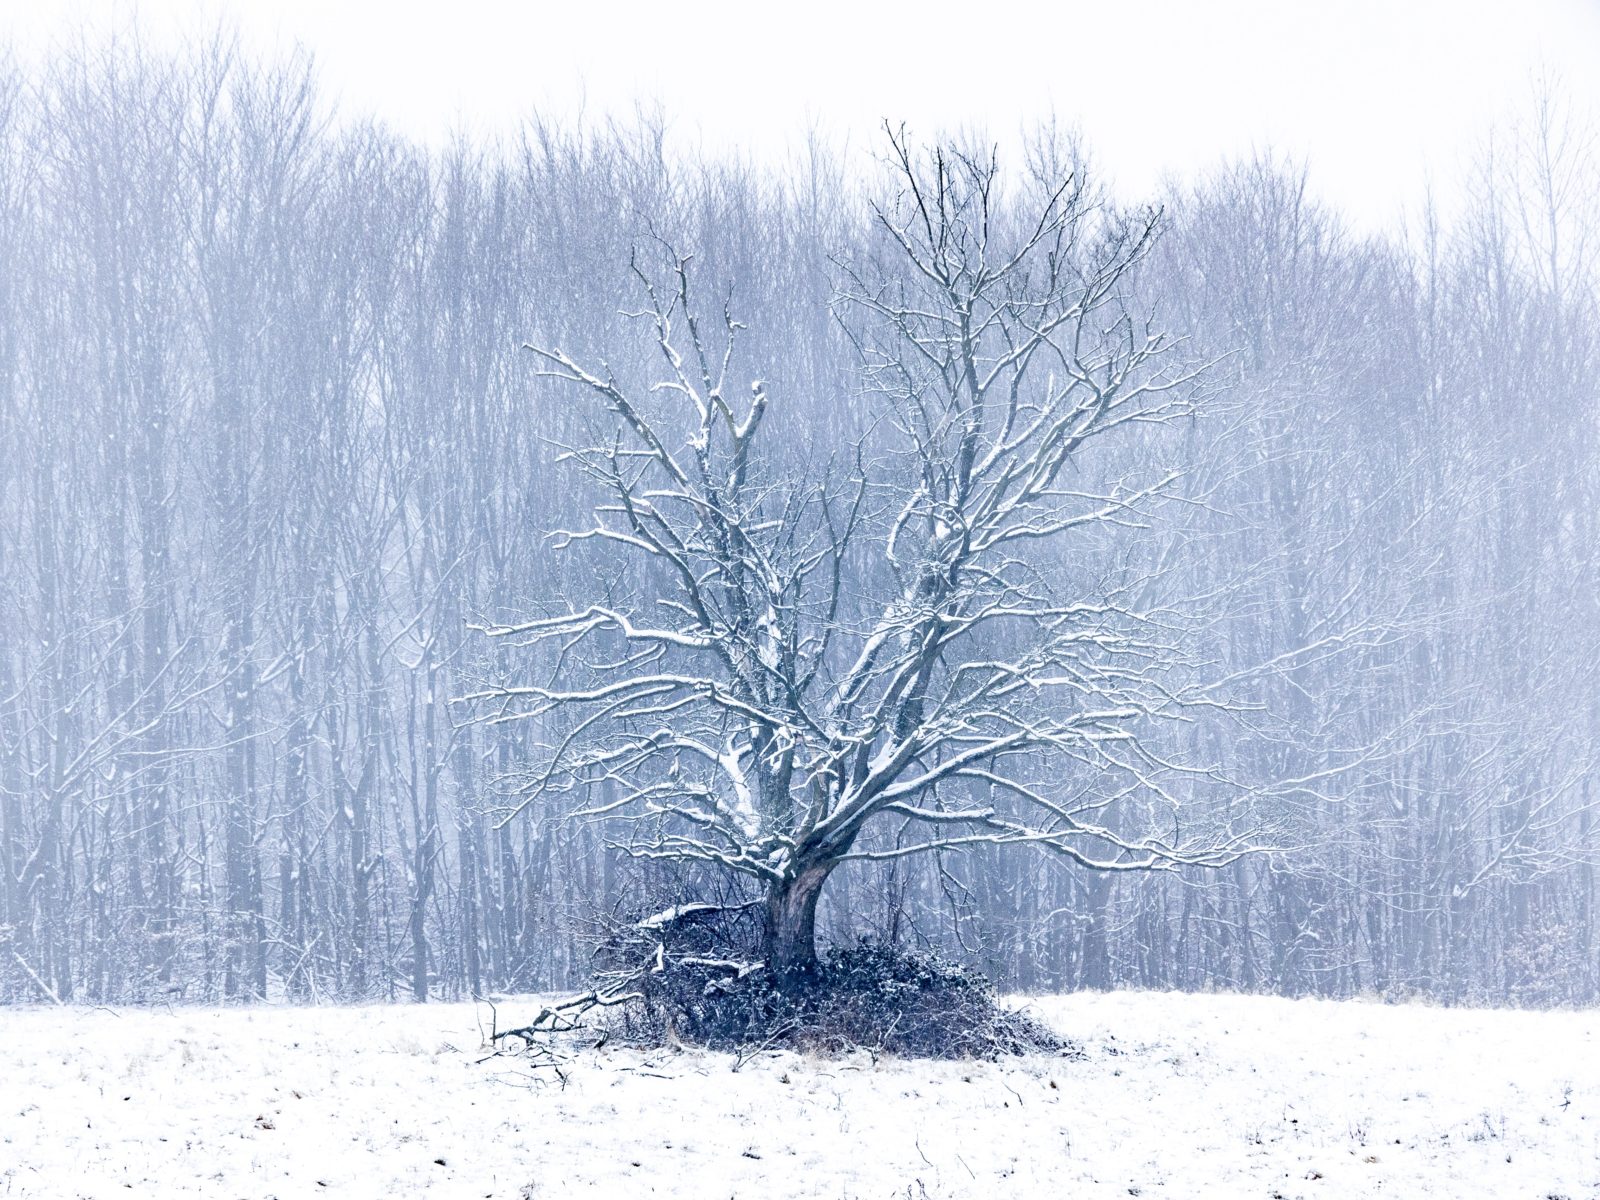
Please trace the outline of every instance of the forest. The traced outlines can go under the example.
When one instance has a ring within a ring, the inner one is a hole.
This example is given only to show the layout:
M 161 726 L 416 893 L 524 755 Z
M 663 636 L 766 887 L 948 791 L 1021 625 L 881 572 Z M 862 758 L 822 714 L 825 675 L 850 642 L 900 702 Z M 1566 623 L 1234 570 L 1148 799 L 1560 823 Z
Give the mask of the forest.
M 819 940 L 930 947 L 1024 993 L 1129 987 L 1539 1006 L 1600 1002 L 1599 530 L 1600 164 L 1558 89 L 1539 92 L 1468 168 L 1462 203 L 1378 235 L 1314 199 L 1315 166 L 1259 152 L 1132 203 L 1095 174 L 1093 147 L 1056 123 L 983 136 L 889 125 L 871 146 L 803 145 L 782 162 L 688 151 L 665 118 L 527 122 L 515 138 L 427 147 L 334 105 L 306 58 L 257 59 L 224 38 L 178 55 L 110 41 L 27 68 L 0 62 L 0 1002 L 441 1000 L 569 988 L 588 978 L 597 933 L 673 905 L 744 897 L 769 872 L 764 825 L 735 851 L 682 830 L 728 831 L 713 781 L 792 749 L 704 734 L 766 713 L 682 673 L 611 742 L 582 746 L 604 681 L 705 649 L 708 622 L 693 623 L 671 576 L 618 523 L 680 460 L 631 403 L 695 399 L 707 433 L 683 435 L 682 454 L 731 454 L 730 487 L 744 485 L 743 446 L 762 427 L 743 551 L 720 550 L 725 576 L 788 556 L 785 597 L 831 574 L 831 598 L 750 616 L 743 633 L 845 682 L 814 736 L 834 781 L 879 771 L 883 742 L 839 731 L 879 668 L 867 611 L 909 554 L 936 560 L 952 528 L 1020 547 L 976 586 L 1005 616 L 977 657 L 1029 694 L 1028 739 L 1010 738 L 1018 692 L 993 683 L 960 724 L 903 752 L 923 773 L 868 813 L 843 792 L 815 917 Z M 1120 418 L 1033 461 L 1062 519 L 1013 506 L 980 529 L 959 501 L 927 501 L 967 466 L 925 404 L 952 321 L 942 263 L 982 263 L 989 240 L 1021 249 L 975 271 L 994 302 L 979 360 L 1043 396 L 1089 394 Z M 1104 704 L 1081 722 L 1047 698 L 1067 678 Z M 1048 818 L 1028 827 L 996 816 L 1000 790 Z M 1028 644 L 1025 630 L 1063 623 L 1074 649 Z M 729 671 L 785 674 L 755 648 Z M 931 728 L 920 693 L 896 728 Z

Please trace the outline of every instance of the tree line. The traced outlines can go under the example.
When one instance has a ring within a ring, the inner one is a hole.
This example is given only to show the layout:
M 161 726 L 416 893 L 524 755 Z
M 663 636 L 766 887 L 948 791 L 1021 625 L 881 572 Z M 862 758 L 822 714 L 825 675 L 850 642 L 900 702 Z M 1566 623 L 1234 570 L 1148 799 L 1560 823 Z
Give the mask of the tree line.
M 894 165 L 812 145 L 783 168 L 678 152 L 662 122 L 526 125 L 512 142 L 431 149 L 329 108 L 306 61 L 261 64 L 224 42 L 180 56 L 102 45 L 0 73 L 0 932 L 0 999 L 442 998 L 565 986 L 583 976 L 594 928 L 675 887 L 711 886 L 639 855 L 604 774 L 585 779 L 588 816 L 530 784 L 566 718 L 498 720 L 461 698 L 539 677 L 568 661 L 561 639 L 500 636 L 593 595 L 611 612 L 668 592 L 651 570 L 574 545 L 600 495 L 568 468 L 600 447 L 591 411 L 522 344 L 560 348 L 569 365 L 604 363 L 630 389 L 659 380 L 638 339 L 639 265 L 689 259 L 704 311 L 738 319 L 741 407 L 752 381 L 786 416 L 776 461 L 814 481 L 872 426 L 886 376 L 861 373 L 862 339 L 840 304 L 867 295 L 917 344 L 927 311 L 873 272 Z M 1141 791 L 1085 762 L 1056 783 L 1091 812 L 1111 803 L 1171 845 L 1247 831 L 1258 852 L 1135 871 L 978 840 L 911 857 L 891 822 L 836 872 L 816 917 L 825 934 L 926 942 L 979 963 L 1009 987 L 1231 987 L 1333 996 L 1369 993 L 1528 1004 L 1591 1001 L 1600 993 L 1595 814 L 1596 489 L 1594 167 L 1582 129 L 1548 96 L 1474 168 L 1463 212 L 1386 237 L 1362 236 L 1308 196 L 1304 169 L 1263 155 L 1172 187 L 1153 209 L 1128 210 L 1098 185 L 1083 146 L 1043 126 L 1018 148 L 1019 179 L 1070 179 L 1087 228 L 1150 227 L 1119 280 L 1117 304 L 1166 330 L 1184 408 L 1119 432 L 1112 448 L 1058 484 L 1079 497 L 1121 497 L 1101 519 L 1016 565 L 1061 600 L 1127 596 L 1160 650 L 1161 680 L 1187 698 L 1159 753 L 1194 769 Z M 655 752 L 625 784 L 669 790 L 681 767 Z M 1018 219 L 1020 200 L 996 192 L 996 224 Z

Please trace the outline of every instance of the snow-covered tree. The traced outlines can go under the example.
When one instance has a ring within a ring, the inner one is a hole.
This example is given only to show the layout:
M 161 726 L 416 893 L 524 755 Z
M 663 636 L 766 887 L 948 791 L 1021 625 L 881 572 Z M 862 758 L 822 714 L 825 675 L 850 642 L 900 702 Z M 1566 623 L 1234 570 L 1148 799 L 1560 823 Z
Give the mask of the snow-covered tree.
M 660 277 L 635 257 L 647 351 L 660 369 L 639 385 L 552 347 L 533 347 L 543 374 L 574 384 L 609 414 L 602 433 L 565 456 L 603 491 L 595 525 L 558 535 L 565 546 L 604 542 L 643 562 L 650 593 L 614 597 L 603 573 L 568 609 L 487 631 L 528 645 L 559 644 L 554 673 L 543 682 L 508 682 L 476 695 L 500 720 L 541 719 L 548 732 L 523 801 L 566 795 L 571 816 L 634 815 L 626 848 L 639 856 L 715 864 L 753 880 L 765 897 L 768 966 L 784 981 L 816 970 L 815 910 L 826 880 L 842 863 L 993 843 L 1044 846 L 1094 871 L 1138 871 L 1232 860 L 1244 843 L 1217 830 L 1182 834 L 1181 793 L 1205 771 L 1162 754 L 1158 728 L 1200 701 L 1181 652 L 1182 613 L 1146 608 L 1152 576 L 1069 554 L 1075 538 L 1092 553 L 1094 530 L 1144 521 L 1180 478 L 1168 468 L 1115 477 L 1095 465 L 1098 446 L 1191 415 L 1199 370 L 1169 353 L 1172 341 L 1127 305 L 1127 281 L 1156 236 L 1156 213 L 1123 214 L 1099 202 L 1078 174 L 1006 177 L 994 156 L 943 145 L 924 151 L 891 133 L 892 195 L 874 208 L 876 249 L 844 267 L 835 308 L 859 357 L 865 416 L 858 432 L 816 431 L 811 454 L 785 453 L 778 427 L 803 418 L 796 401 L 741 373 L 740 325 L 727 307 L 712 319 L 699 304 L 692 260 L 670 249 Z M 884 822 L 905 826 L 893 844 L 868 843 L 867 830 Z

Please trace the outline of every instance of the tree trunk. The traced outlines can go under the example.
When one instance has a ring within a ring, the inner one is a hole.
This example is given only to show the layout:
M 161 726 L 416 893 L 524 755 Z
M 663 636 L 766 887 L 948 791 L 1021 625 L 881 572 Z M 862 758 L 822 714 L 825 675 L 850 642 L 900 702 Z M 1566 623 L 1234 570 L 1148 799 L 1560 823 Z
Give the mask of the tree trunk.
M 769 891 L 766 911 L 767 963 L 780 990 L 795 990 L 813 981 L 818 973 L 815 930 L 816 909 L 822 888 L 835 863 L 825 862 L 804 865 L 792 876 Z
M 1084 925 L 1080 953 L 1080 987 L 1093 990 L 1107 990 L 1112 986 L 1113 978 L 1109 948 L 1109 908 L 1113 882 L 1109 873 L 1091 871 L 1085 880 L 1087 919 Z

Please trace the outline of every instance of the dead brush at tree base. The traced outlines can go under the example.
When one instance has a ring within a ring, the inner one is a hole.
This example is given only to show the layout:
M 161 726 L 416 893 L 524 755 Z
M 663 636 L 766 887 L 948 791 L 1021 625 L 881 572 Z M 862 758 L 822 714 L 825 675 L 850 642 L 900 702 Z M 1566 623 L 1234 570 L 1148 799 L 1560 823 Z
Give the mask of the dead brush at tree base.
M 763 968 L 733 979 L 699 967 L 670 963 L 643 983 L 640 998 L 609 1014 L 614 1032 L 629 1039 L 656 1042 L 676 1041 L 724 1051 L 786 1048 L 833 1055 L 863 1050 L 902 1057 L 942 1059 L 991 1059 L 1014 1054 L 1076 1054 L 1076 1048 L 1029 1015 L 1004 1007 L 990 982 L 979 973 L 930 954 L 863 942 L 829 952 L 816 979 L 788 991 L 781 991 Z
M 611 940 L 602 953 L 601 993 L 631 995 L 626 1002 L 609 1007 L 601 1018 L 611 1037 L 651 1045 L 678 1043 L 733 1052 L 783 1048 L 833 1055 L 862 1050 L 902 1057 L 942 1059 L 989 1059 L 1018 1054 L 1077 1055 L 1077 1048 L 1028 1014 L 1005 1007 L 983 974 L 932 954 L 866 941 L 834 948 L 823 957 L 815 978 L 783 990 L 759 959 L 760 916 L 753 909 L 690 905 L 641 921 Z

